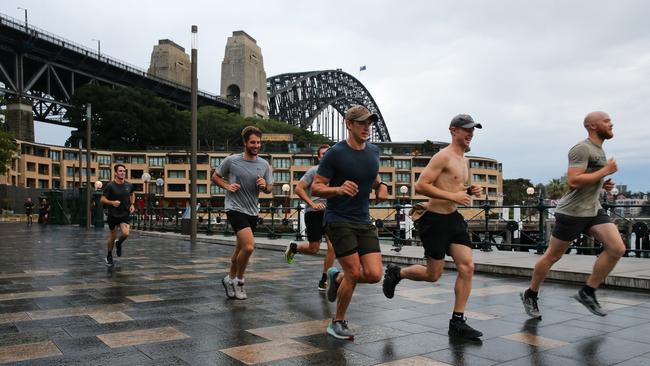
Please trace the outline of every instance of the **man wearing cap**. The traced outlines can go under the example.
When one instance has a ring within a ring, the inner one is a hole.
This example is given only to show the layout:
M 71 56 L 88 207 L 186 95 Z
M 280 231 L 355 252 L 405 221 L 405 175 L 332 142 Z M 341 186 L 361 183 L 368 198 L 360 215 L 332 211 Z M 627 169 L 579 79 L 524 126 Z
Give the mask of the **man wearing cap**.
M 377 202 L 387 199 L 387 186 L 378 177 L 380 151 L 375 145 L 367 143 L 372 124 L 378 121 L 378 115 L 370 112 L 366 107 L 358 105 L 348 109 L 345 115 L 345 122 L 348 133 L 346 140 L 339 142 L 329 149 L 320 164 L 312 186 L 312 195 L 328 199 L 324 220 L 327 235 L 330 239 L 336 256 L 344 271 L 340 271 L 335 267 L 331 267 L 327 274 L 327 297 L 330 302 L 337 301 L 336 314 L 326 332 L 335 338 L 349 340 L 354 338 L 354 334 L 348 327 L 345 315 L 357 283 L 375 283 L 380 281 L 382 273 L 381 255 L 377 232 L 369 217 L 370 192 L 374 189 Z
M 601 188 L 610 191 L 616 186 L 611 179 L 604 179 L 618 170 L 615 159 L 607 159 L 602 146 L 605 140 L 613 138 L 613 125 L 610 117 L 606 112 L 596 111 L 590 113 L 584 118 L 583 125 L 588 133 L 588 137 L 571 148 L 568 155 L 567 183 L 570 189 L 561 199 L 555 211 L 555 226 L 546 252 L 536 263 L 529 288 L 520 294 L 526 313 L 533 318 L 542 318 L 537 305 L 539 288 L 554 263 L 558 261 L 568 249 L 571 243 L 583 233 L 589 234 L 603 244 L 603 251 L 595 262 L 591 273 L 584 287 L 573 297 L 594 314 L 600 316 L 606 315 L 596 298 L 596 290 L 612 270 L 626 250 L 625 246 L 617 228 L 599 202 Z
M 446 254 L 452 256 L 458 272 L 455 287 L 455 301 L 448 332 L 450 336 L 474 339 L 481 337 L 483 333 L 467 325 L 464 312 L 472 287 L 473 266 L 471 239 L 467 231 L 467 225 L 463 217 L 457 210 L 458 205 L 470 205 L 472 196 L 481 197 L 482 188 L 474 185 L 468 186 L 469 177 L 467 161 L 463 153 L 469 148 L 475 128 L 482 128 L 481 124 L 475 123 L 470 115 L 460 114 L 453 118 L 449 127 L 452 139 L 451 144 L 433 156 L 416 183 L 415 192 L 429 197 L 427 212 L 416 221 L 426 260 L 426 266 L 416 265 L 402 268 L 392 263 L 388 264 L 384 275 L 383 292 L 387 298 L 393 298 L 396 286 L 402 278 L 417 281 L 436 282 L 442 275 L 445 263 L 444 259 Z

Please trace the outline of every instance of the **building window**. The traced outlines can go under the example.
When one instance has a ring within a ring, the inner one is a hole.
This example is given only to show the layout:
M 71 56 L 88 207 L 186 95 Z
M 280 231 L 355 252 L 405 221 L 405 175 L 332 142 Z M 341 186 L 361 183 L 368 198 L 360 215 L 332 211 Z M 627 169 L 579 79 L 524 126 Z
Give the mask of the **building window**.
M 411 174 L 409 173 L 396 173 L 396 181 L 402 183 L 407 182 L 405 183 L 409 183 L 411 180 Z
M 171 192 L 185 192 L 186 190 L 186 185 L 184 184 L 168 184 L 168 191 Z
M 491 175 L 489 175 L 488 178 L 490 184 L 497 184 L 497 176 Z
M 73 167 L 66 167 L 66 175 L 69 177 L 75 176 L 77 171 L 77 168 Z
M 273 157 L 272 162 L 274 168 L 285 169 L 289 169 L 291 164 L 291 159 L 287 158 L 274 158 Z
M 99 168 L 99 174 L 98 178 L 101 180 L 110 180 L 111 178 L 111 172 L 110 168 Z
M 60 184 L 60 180 L 54 179 L 52 181 L 52 188 L 55 189 L 59 189 L 61 188 Z
M 207 178 L 207 173 L 208 172 L 200 170 L 202 171 L 197 171 L 197 179 L 200 180 L 206 180 Z
M 381 181 L 386 182 L 392 182 L 392 174 L 390 173 L 379 173 L 379 174 Z
M 397 169 L 403 170 L 407 170 L 411 169 L 411 161 L 409 160 L 394 160 L 396 170 Z
M 153 167 L 162 167 L 165 165 L 166 161 L 166 157 L 162 156 L 160 157 L 149 157 L 149 165 Z
M 126 155 L 115 155 L 114 159 L 115 163 L 120 163 L 125 164 L 130 163 L 130 157 Z
M 380 166 L 385 167 L 392 167 L 393 165 L 393 160 L 391 159 L 385 158 L 381 158 L 380 161 Z
M 36 171 L 36 163 L 32 162 L 27 162 L 26 167 L 27 171 L 34 172 Z
M 49 181 L 47 180 L 39 179 L 38 182 L 38 188 L 41 189 L 48 189 L 49 187 Z
M 419 172 L 415 173 L 414 174 L 414 178 L 416 183 L 418 181 L 421 175 L 421 173 Z
M 32 178 L 28 178 L 27 180 L 26 178 L 26 187 L 29 188 L 36 188 L 36 180 Z
M 481 174 L 473 174 L 472 179 L 475 182 L 486 182 L 486 176 Z
M 168 173 L 167 177 L 170 178 L 186 178 L 186 174 L 185 170 L 169 170 Z
M 311 158 L 294 158 L 293 165 L 296 166 L 311 166 L 313 165 L 312 160 Z
M 212 195 L 216 195 L 225 194 L 226 192 L 226 190 L 215 184 L 212 184 L 211 187 L 211 193 Z
M 145 157 L 143 156 L 131 156 L 131 164 L 145 164 Z
M 87 174 L 87 170 L 88 169 L 84 168 L 82 170 L 82 175 L 84 178 Z M 95 168 L 91 168 L 91 173 L 90 171 L 91 176 L 94 176 L 95 174 Z
M 60 166 L 58 165 L 52 165 L 52 176 L 55 177 L 60 177 Z
M 38 164 L 38 174 L 44 175 L 48 175 L 49 173 L 49 165 L 43 164 Z
M 413 166 L 416 167 L 426 167 L 429 161 L 430 160 L 420 159 L 414 159 L 413 162 Z
M 69 151 L 65 151 L 64 154 L 64 160 L 77 160 L 78 156 L 76 152 Z
M 97 155 L 97 160 L 100 165 L 110 165 L 111 163 L 111 156 L 109 155 Z
M 296 181 L 302 179 L 302 178 L 305 174 L 305 172 L 299 171 L 294 171 L 293 174 L 293 179 Z
M 66 189 L 70 190 L 74 189 L 74 187 L 73 182 L 66 182 Z
M 139 169 L 133 169 L 135 170 L 131 170 L 131 179 L 141 179 L 144 172 L 143 170 Z
M 207 192 L 207 185 L 205 184 L 198 184 L 197 187 L 197 193 L 200 194 L 206 194 Z
M 286 195 L 284 191 L 282 191 L 282 184 L 280 185 L 274 185 L 273 188 L 273 195 L 276 196 L 284 196 Z
M 53 161 L 57 161 L 57 162 L 61 160 L 61 153 L 60 151 L 56 151 L 50 150 L 49 153 L 50 159 Z
M 226 158 L 222 157 L 211 157 L 210 160 L 210 165 L 215 168 L 221 165 L 222 161 Z
M 290 178 L 290 172 L 282 171 L 274 171 L 273 174 L 273 181 L 276 182 L 289 182 Z

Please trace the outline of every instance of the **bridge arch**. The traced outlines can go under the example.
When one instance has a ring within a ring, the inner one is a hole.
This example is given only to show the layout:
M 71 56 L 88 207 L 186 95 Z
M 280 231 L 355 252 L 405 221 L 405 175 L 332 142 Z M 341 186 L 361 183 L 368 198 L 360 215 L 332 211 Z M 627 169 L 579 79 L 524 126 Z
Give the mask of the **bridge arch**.
M 267 90 L 269 106 L 269 117 L 285 121 L 295 126 L 316 131 L 329 137 L 334 140 L 344 139 L 347 135 L 343 119 L 346 110 L 353 105 L 364 105 L 372 112 L 379 116 L 379 121 L 375 123 L 370 140 L 375 141 L 387 142 L 391 141 L 389 132 L 379 108 L 370 93 L 360 81 L 351 75 L 340 70 L 326 70 L 295 73 L 281 74 L 267 78 Z

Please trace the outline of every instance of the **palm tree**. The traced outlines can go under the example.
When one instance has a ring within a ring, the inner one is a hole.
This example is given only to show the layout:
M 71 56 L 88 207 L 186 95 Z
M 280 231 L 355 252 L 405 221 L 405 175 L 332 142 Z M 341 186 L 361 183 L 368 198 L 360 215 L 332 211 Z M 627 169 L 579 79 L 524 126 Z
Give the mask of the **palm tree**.
M 548 195 L 548 198 L 553 199 L 559 199 L 568 191 L 568 187 L 566 183 L 559 179 L 553 179 L 546 185 L 546 191 Z

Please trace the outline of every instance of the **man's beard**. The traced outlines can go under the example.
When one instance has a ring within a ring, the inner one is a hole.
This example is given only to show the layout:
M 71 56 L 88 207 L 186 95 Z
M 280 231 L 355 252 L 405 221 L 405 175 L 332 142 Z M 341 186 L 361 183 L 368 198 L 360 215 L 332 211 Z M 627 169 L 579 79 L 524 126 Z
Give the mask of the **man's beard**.
M 248 154 L 252 156 L 254 156 L 258 155 L 258 150 L 257 152 L 253 152 L 255 151 L 248 148 L 246 148 L 247 155 Z
M 603 140 L 607 140 L 613 138 L 613 133 L 609 131 L 598 131 L 597 134 L 598 137 Z

